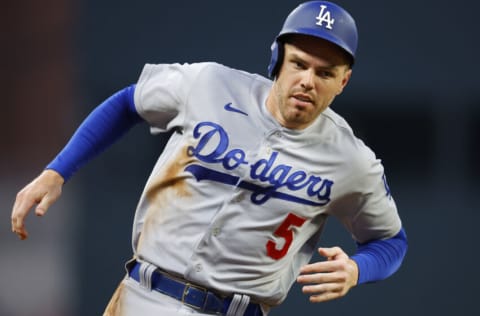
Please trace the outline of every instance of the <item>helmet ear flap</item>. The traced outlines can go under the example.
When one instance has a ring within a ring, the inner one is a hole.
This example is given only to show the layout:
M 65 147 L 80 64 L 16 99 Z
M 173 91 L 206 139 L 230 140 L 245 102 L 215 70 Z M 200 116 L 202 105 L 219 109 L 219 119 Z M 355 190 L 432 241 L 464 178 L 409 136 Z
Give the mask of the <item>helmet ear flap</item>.
M 284 51 L 284 47 L 283 43 L 278 41 L 278 39 L 276 39 L 273 43 L 271 47 L 271 58 L 270 63 L 268 67 L 268 74 L 271 79 L 275 79 L 281 67 L 282 61 L 283 61 Z

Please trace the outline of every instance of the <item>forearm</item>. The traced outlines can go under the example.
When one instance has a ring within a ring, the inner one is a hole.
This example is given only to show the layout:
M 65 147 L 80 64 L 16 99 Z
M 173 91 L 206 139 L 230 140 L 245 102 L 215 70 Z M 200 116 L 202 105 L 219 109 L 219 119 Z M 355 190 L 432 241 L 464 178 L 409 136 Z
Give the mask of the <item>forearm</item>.
M 351 257 L 357 264 L 359 272 L 358 280 L 358 284 L 373 282 L 382 280 L 388 277 L 398 270 L 404 258 L 408 247 L 407 237 L 403 227 L 398 234 L 391 238 L 383 240 L 376 240 L 363 244 L 358 244 L 357 252 Z
M 142 121 L 135 109 L 133 97 L 135 85 L 132 85 L 111 96 L 91 112 L 89 116 L 84 120 L 65 147 L 62 150 L 46 168 L 55 170 L 67 181 L 78 169 L 90 160 L 105 150 L 136 124 Z

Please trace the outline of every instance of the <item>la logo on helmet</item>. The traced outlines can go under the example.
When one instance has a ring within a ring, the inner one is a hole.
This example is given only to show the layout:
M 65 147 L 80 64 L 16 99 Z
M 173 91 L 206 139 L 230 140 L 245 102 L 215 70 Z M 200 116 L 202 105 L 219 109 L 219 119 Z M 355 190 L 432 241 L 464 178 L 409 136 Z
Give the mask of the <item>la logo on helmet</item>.
M 331 30 L 333 25 L 335 21 L 335 19 L 331 17 L 330 11 L 326 11 L 324 10 L 328 7 L 325 5 L 321 5 L 321 10 L 316 18 L 318 21 L 316 24 L 320 26 L 323 26 L 322 23 L 325 22 L 327 23 L 326 28 Z

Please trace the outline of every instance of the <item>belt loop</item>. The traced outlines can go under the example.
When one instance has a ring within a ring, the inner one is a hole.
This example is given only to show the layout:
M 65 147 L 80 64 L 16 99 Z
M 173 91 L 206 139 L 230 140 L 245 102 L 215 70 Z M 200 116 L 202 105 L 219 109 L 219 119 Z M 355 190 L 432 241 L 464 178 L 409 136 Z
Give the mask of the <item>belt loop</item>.
M 142 262 L 139 269 L 139 279 L 140 286 L 146 289 L 151 290 L 152 288 L 152 276 L 154 272 L 157 268 L 156 266 L 147 262 Z
M 234 294 L 234 295 L 231 301 L 228 309 L 225 316 L 236 316 L 236 311 L 238 306 L 241 299 L 241 296 L 238 294 Z
M 226 316 L 243 316 L 250 302 L 250 298 L 248 295 L 234 294 L 233 298 L 227 311 Z
M 238 316 L 239 315 L 244 315 L 246 310 L 249 305 L 250 301 L 250 297 L 247 295 L 242 295 L 241 298 L 241 300 L 237 309 Z

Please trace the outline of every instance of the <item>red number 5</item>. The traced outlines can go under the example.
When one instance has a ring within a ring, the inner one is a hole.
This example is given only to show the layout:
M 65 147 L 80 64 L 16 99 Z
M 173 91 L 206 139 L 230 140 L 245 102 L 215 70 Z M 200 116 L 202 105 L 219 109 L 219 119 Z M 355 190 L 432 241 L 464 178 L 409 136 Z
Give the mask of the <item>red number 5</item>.
M 283 238 L 286 241 L 281 249 L 276 248 L 277 244 L 273 241 L 269 240 L 266 245 L 267 255 L 276 260 L 278 260 L 285 256 L 293 240 L 293 231 L 291 230 L 291 226 L 301 227 L 306 220 L 290 212 L 287 217 L 277 229 L 274 233 L 275 236 Z

